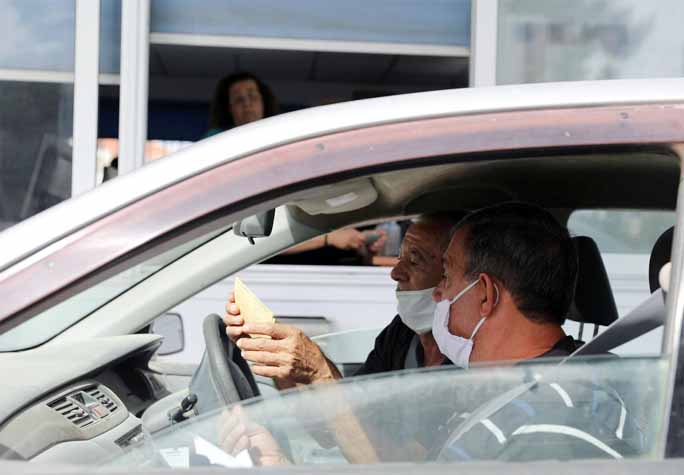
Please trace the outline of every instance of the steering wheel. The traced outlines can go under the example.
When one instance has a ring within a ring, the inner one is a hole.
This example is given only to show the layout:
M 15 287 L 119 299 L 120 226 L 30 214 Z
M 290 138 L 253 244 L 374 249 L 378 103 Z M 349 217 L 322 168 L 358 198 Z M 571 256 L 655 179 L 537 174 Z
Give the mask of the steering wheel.
M 247 399 L 261 395 L 251 370 L 232 340 L 227 337 L 225 325 L 221 317 L 216 314 L 209 314 L 203 322 L 203 333 L 206 345 L 206 350 L 201 363 L 190 384 L 190 391 L 198 395 L 198 401 L 194 411 L 200 414 L 223 407 Z M 292 458 L 290 443 L 287 435 L 273 428 L 267 428 L 278 441 L 285 454 Z
M 206 346 L 206 350 L 201 362 L 190 383 L 190 393 L 197 393 L 198 399 L 195 409 L 198 414 L 203 413 L 260 395 L 260 393 L 251 370 L 234 343 L 227 337 L 225 324 L 218 314 L 209 314 L 203 322 L 203 333 Z

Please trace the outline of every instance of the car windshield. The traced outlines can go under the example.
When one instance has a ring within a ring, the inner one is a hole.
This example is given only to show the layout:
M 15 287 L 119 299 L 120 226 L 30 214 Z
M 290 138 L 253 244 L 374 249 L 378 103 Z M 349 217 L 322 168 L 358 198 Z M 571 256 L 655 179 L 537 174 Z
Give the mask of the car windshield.
M 231 229 L 232 225 L 212 232 L 166 251 L 95 285 L 73 296 L 26 321 L 11 330 L 0 335 L 0 352 L 20 351 L 40 345 L 62 332 L 105 304 L 156 273 L 173 262 L 216 237 Z
M 158 466 L 180 468 L 196 465 L 219 465 L 230 467 L 276 464 L 423 463 L 447 463 L 476 460 L 527 461 L 551 459 L 632 458 L 653 458 L 656 454 L 656 436 L 662 432 L 665 378 L 669 362 L 661 358 L 620 358 L 610 356 L 578 358 L 557 366 L 558 360 L 494 367 L 480 367 L 465 371 L 449 366 L 433 369 L 411 370 L 343 380 L 338 384 L 322 384 L 291 390 L 271 397 L 205 413 L 146 437 L 122 456 L 106 462 L 106 466 Z

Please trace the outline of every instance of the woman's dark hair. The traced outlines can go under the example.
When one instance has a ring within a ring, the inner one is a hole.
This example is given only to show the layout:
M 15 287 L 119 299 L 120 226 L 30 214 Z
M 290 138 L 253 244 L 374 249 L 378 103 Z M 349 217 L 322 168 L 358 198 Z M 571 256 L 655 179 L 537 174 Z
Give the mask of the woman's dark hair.
M 209 129 L 222 129 L 226 130 L 235 126 L 233 118 L 230 112 L 229 95 L 229 90 L 232 85 L 238 82 L 248 80 L 253 80 L 257 85 L 263 101 L 264 118 L 278 114 L 278 105 L 276 100 L 269 87 L 252 74 L 247 72 L 239 72 L 220 79 L 216 87 L 210 108 L 209 123 Z
M 558 223 L 550 213 L 542 208 L 527 203 L 509 202 L 478 210 L 468 215 L 458 224 L 457 228 L 468 227 L 463 245 L 466 255 L 466 276 L 474 279 L 480 273 L 487 273 L 501 282 L 511 294 L 519 310 L 529 319 L 540 322 L 562 324 L 573 300 L 578 268 L 578 260 L 575 246 L 566 228 Z

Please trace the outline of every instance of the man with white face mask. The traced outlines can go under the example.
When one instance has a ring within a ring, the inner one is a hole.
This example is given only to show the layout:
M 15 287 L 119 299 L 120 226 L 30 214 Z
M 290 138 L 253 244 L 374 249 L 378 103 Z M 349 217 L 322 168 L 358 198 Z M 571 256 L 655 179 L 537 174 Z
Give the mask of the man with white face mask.
M 578 347 L 572 337 L 566 336 L 561 327 L 573 299 L 578 266 L 576 252 L 568 231 L 543 209 L 521 203 L 506 203 L 472 213 L 458 224 L 443 259 L 443 277 L 434 293 L 434 301 L 438 302 L 433 323 L 433 334 L 439 348 L 455 365 L 467 369 L 471 363 L 493 361 L 514 361 L 549 356 L 567 356 Z
M 432 295 L 441 278 L 441 258 L 449 241 L 449 231 L 464 214 L 423 216 L 408 228 L 402 244 L 399 262 L 392 270 L 391 276 L 397 283 L 397 295 L 398 314 L 376 339 L 375 345 L 365 362 L 355 375 L 371 374 L 407 368 L 433 366 L 443 364 L 445 360 L 432 337 L 431 330 L 434 312 L 436 307 Z M 227 305 L 224 320 L 227 326 L 227 333 L 243 352 L 245 359 L 253 363 L 251 369 L 255 374 L 274 378 L 280 388 L 303 384 L 340 379 L 341 375 L 316 344 L 295 327 L 281 324 L 244 324 L 231 295 Z M 242 338 L 247 334 L 258 333 L 271 336 L 271 340 Z
M 458 223 L 443 260 L 444 275 L 434 294 L 437 307 L 433 324 L 433 334 L 439 349 L 456 365 L 466 369 L 475 363 L 496 361 L 500 364 L 519 364 L 536 358 L 569 356 L 579 345 L 573 338 L 565 335 L 561 326 L 573 300 L 578 269 L 577 254 L 567 229 L 559 224 L 549 212 L 533 205 L 510 202 L 475 211 Z M 598 383 L 587 368 L 585 378 L 555 380 L 551 372 L 545 377 L 538 375 L 515 387 L 480 395 L 465 408 L 460 408 L 440 425 L 429 457 L 442 462 L 460 460 L 510 460 L 614 458 L 633 456 L 643 450 L 643 433 L 617 391 L 608 384 Z
M 399 261 L 392 271 L 391 276 L 397 283 L 396 293 L 398 314 L 376 339 L 375 346 L 364 364 L 354 375 L 360 375 L 412 368 L 436 366 L 448 362 L 440 351 L 431 332 L 436 304 L 432 296 L 441 279 L 441 256 L 445 251 L 450 239 L 450 231 L 463 215 L 433 215 L 422 217 L 409 227 L 403 239 Z

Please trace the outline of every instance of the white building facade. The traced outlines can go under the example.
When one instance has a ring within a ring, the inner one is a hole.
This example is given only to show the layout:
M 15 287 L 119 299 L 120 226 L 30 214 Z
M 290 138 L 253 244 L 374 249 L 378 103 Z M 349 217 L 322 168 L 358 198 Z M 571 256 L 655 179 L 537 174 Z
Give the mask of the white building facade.
M 208 107 L 217 80 L 236 71 L 251 71 L 270 85 L 285 111 L 365 97 L 445 88 L 584 79 L 684 76 L 684 2 L 673 0 L 646 2 L 634 0 L 329 0 L 0 0 L 0 21 L 5 40 L 0 48 L 0 230 L 63 200 L 94 187 L 102 178 L 102 167 L 118 156 L 118 173 L 126 173 L 145 165 L 147 140 L 162 140 L 167 152 L 180 144 L 200 140 L 205 132 Z M 114 139 L 115 149 L 101 148 L 98 157 L 98 139 Z

